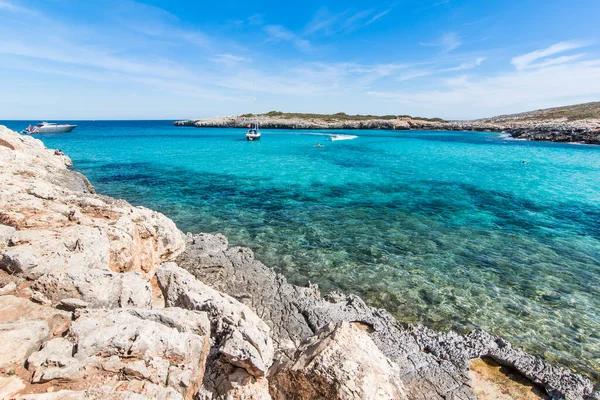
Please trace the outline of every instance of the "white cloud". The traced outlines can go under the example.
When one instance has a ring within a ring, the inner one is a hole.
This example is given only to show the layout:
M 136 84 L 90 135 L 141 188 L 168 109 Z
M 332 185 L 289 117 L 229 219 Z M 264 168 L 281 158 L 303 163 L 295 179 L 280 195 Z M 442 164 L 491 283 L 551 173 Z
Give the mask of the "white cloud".
M 350 9 L 337 13 L 330 13 L 326 7 L 321 7 L 305 28 L 304 35 L 310 35 L 319 33 L 327 36 L 352 33 L 377 21 L 389 13 L 393 8 L 389 8 L 379 12 L 374 9 L 367 9 L 358 11 Z
M 53 41 L 52 46 L 42 43 L 26 43 L 18 41 L 7 40 L 0 42 L 0 54 L 6 54 L 10 55 L 74 65 L 85 66 L 129 74 L 144 74 L 166 78 L 180 78 L 191 77 L 191 72 L 176 64 L 165 60 L 139 61 L 114 56 L 109 53 L 96 49 L 78 46 L 68 42 Z
M 417 113 L 424 113 L 427 109 L 429 115 L 437 115 L 448 118 L 475 118 L 562 105 L 572 103 L 591 101 L 600 97 L 600 60 L 590 60 L 549 66 L 536 69 L 529 69 L 472 80 L 464 76 L 444 81 L 445 86 L 429 90 L 369 91 L 370 96 L 391 101 L 408 106 Z
M 229 65 L 236 64 L 242 61 L 246 60 L 246 58 L 242 56 L 239 56 L 231 54 L 218 54 L 208 58 L 212 61 L 216 63 L 220 63 Z
M 443 34 L 439 40 L 432 42 L 421 42 L 420 45 L 430 47 L 440 47 L 443 52 L 450 52 L 458 48 L 462 45 L 462 41 L 460 37 L 455 33 L 452 32 Z
M 392 9 L 390 8 L 375 15 L 365 23 L 365 26 L 367 26 L 371 24 L 381 18 L 388 14 Z
M 248 22 L 252 25 L 262 25 L 264 22 L 264 15 L 262 14 L 257 14 L 259 13 L 255 14 L 254 14 L 249 17 L 248 18 Z
M 22 11 L 26 10 L 25 8 L 17 5 L 6 0 L 0 0 L 0 10 L 6 10 L 14 12 L 17 11 Z
M 556 64 L 563 61 L 566 62 L 571 61 L 570 59 L 560 58 L 549 59 L 546 57 L 587 46 L 586 43 L 575 41 L 565 41 L 553 45 L 547 48 L 538 50 L 519 56 L 513 58 L 511 62 L 519 71 L 521 69 L 543 67 L 552 64 Z M 546 58 L 546 61 L 539 64 L 535 62 Z
M 302 38 L 292 32 L 283 26 L 279 25 L 268 25 L 264 27 L 264 31 L 270 36 L 270 40 L 277 41 L 288 41 L 292 43 L 302 51 L 307 51 L 311 49 L 311 46 L 309 41 Z
M 423 66 L 422 64 L 420 69 L 409 69 L 396 76 L 396 80 L 401 82 L 415 79 L 425 77 L 453 72 L 464 71 L 473 69 L 481 65 L 486 59 L 485 57 L 477 57 L 474 61 L 464 62 L 457 66 L 451 67 L 446 67 L 438 66 L 434 68 L 430 65 Z
M 161 8 L 133 1 L 121 0 L 111 14 L 115 21 L 121 26 L 133 31 L 164 40 L 178 41 L 182 40 L 197 47 L 204 48 L 208 48 L 211 43 L 211 38 L 204 33 L 196 29 L 189 28 L 175 15 Z
M 459 66 L 443 69 L 443 71 L 460 71 L 469 70 L 477 67 L 481 65 L 486 59 L 485 57 L 478 57 L 472 62 L 468 62 L 460 64 Z
M 402 73 L 396 77 L 396 80 L 401 81 L 406 81 L 411 80 L 417 78 L 429 76 L 435 73 L 433 72 L 435 71 L 427 70 L 417 70 L 413 71 L 409 71 Z

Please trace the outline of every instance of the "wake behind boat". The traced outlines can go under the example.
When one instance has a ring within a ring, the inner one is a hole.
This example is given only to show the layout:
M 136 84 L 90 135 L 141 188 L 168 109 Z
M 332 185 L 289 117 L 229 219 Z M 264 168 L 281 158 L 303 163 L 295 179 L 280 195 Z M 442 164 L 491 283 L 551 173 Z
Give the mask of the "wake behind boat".
M 63 124 L 51 123 L 43 122 L 35 126 L 30 125 L 21 133 L 30 134 L 55 133 L 65 133 L 70 132 L 77 127 L 77 125 Z

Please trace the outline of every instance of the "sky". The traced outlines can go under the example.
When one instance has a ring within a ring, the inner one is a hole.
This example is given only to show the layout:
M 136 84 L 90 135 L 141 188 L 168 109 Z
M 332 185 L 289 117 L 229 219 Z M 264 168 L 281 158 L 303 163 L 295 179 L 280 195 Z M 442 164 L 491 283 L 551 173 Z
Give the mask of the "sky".
M 293 2 L 271 1 L 214 1 L 42 0 L 0 0 L 0 119 L 184 119 L 269 111 L 365 114 L 405 114 L 452 119 L 469 119 L 600 100 L 600 0 L 433 0 Z

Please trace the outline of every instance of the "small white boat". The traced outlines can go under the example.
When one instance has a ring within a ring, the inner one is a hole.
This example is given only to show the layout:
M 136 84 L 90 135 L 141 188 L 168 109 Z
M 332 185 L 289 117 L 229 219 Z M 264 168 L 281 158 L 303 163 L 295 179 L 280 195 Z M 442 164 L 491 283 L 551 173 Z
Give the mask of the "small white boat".
M 247 130 L 245 135 L 247 140 L 250 141 L 260 140 L 261 136 L 261 134 L 259 130 L 258 122 L 252 122 L 248 127 L 249 129 Z
M 359 136 L 352 135 L 336 134 L 334 135 L 330 135 L 330 139 L 331 141 L 348 140 L 352 140 L 357 138 Z
M 65 133 L 70 132 L 78 126 L 76 125 L 62 124 L 43 122 L 35 126 L 29 126 L 21 133 L 31 134 L 54 133 Z

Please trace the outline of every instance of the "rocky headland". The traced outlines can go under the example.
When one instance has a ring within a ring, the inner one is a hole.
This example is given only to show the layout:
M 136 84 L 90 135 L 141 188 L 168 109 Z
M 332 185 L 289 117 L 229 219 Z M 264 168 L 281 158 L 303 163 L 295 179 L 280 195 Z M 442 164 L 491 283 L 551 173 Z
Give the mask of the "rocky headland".
M 261 127 L 281 129 L 374 129 L 397 130 L 436 130 L 505 132 L 518 139 L 542 141 L 583 143 L 588 144 L 600 144 L 600 103 L 589 103 L 581 105 L 557 108 L 469 121 L 445 121 L 437 118 L 428 119 L 406 116 L 353 116 L 342 113 L 329 115 L 313 114 L 301 114 L 274 112 L 254 116 L 250 115 L 218 117 L 174 122 L 175 126 L 246 128 L 251 121 L 258 121 Z
M 49 150 L 39 141 L 0 127 L 0 399 L 388 399 L 600 399 L 600 393 L 587 378 L 551 364 L 479 329 L 465 335 L 402 324 L 384 310 L 370 307 L 356 296 L 337 293 L 320 294 L 317 286 L 296 287 L 254 258 L 251 249 L 229 246 L 226 236 L 183 233 L 161 213 L 98 194 L 84 176 L 69 169 L 70 159 L 59 151 Z

